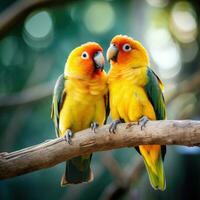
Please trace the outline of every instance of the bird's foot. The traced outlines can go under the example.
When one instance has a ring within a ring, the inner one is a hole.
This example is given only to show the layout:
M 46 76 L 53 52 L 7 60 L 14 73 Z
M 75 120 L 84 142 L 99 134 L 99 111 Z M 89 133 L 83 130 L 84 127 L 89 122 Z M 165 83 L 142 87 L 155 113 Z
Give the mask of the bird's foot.
M 90 126 L 91 130 L 95 133 L 96 133 L 96 130 L 99 126 L 100 125 L 96 122 L 92 122 Z
M 73 132 L 69 129 L 67 129 L 65 133 L 64 137 L 66 141 L 67 142 L 69 142 L 67 143 L 71 145 L 72 143 Z
M 141 125 L 141 130 L 143 130 L 143 129 L 146 125 L 146 124 L 149 120 L 147 116 L 144 116 L 140 118 L 138 122 L 138 125 Z
M 116 129 L 118 124 L 122 122 L 121 121 L 120 119 L 113 121 L 110 126 L 109 128 L 109 132 L 115 134 L 116 133 Z

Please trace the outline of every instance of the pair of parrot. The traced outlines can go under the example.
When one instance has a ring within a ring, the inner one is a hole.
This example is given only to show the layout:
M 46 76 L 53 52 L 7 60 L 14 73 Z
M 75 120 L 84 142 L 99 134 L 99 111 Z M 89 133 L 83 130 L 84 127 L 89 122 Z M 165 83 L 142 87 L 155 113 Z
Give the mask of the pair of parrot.
M 54 122 L 56 133 L 58 137 L 65 136 L 70 144 L 74 133 L 81 130 L 91 127 L 94 132 L 101 125 L 105 123 L 110 111 L 113 120 L 109 129 L 111 133 L 115 133 L 117 124 L 121 122 L 130 122 L 139 121 L 142 128 L 148 120 L 163 120 L 166 116 L 166 109 L 163 94 L 163 83 L 159 78 L 152 70 L 149 66 L 149 61 L 148 54 L 142 44 L 128 36 L 122 35 L 117 35 L 111 41 L 110 46 L 107 51 L 107 58 L 110 63 L 110 70 L 108 76 L 103 69 L 105 62 L 102 49 L 100 45 L 94 42 L 88 42 L 76 48 L 70 53 L 65 66 L 64 73 L 58 79 L 56 83 L 53 96 L 52 111 L 51 116 Z M 142 156 L 148 173 L 151 185 L 155 189 L 164 190 L 166 185 L 163 164 L 164 158 L 166 151 L 166 147 L 158 145 L 141 145 L 135 148 Z M 67 161 L 65 174 L 63 176 L 61 182 L 61 186 L 68 184 L 75 184 L 85 182 L 89 182 L 93 180 L 93 174 L 91 170 L 90 165 L 92 154 L 77 157 Z

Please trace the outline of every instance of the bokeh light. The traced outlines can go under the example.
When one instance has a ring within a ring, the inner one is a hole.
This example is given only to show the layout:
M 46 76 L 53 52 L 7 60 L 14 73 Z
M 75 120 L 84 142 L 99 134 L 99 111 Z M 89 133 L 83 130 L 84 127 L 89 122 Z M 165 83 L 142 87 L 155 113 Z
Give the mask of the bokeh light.
M 43 48 L 48 46 L 52 39 L 53 25 L 52 19 L 49 13 L 45 11 L 41 11 L 29 16 L 25 22 L 24 29 L 25 29 L 24 34 L 24 38 L 27 44 L 32 47 L 35 48 Z
M 162 8 L 168 5 L 169 1 L 170 0 L 146 0 L 151 6 L 155 7 Z
M 147 44 L 149 48 L 151 56 L 153 60 L 157 65 L 159 69 L 160 74 L 164 79 L 168 79 L 173 77 L 177 75 L 181 68 L 181 62 L 180 49 L 178 45 L 173 40 L 168 30 L 164 28 L 151 28 L 148 30 L 147 37 Z
M 115 14 L 113 9 L 109 3 L 107 2 L 98 2 L 98 1 L 91 3 L 91 4 L 85 12 L 84 21 L 87 28 L 90 32 L 97 34 L 102 34 L 108 31 L 113 27 L 115 19 Z
M 196 39 L 197 35 L 197 27 L 196 14 L 189 2 L 177 2 L 174 6 L 171 13 L 171 21 L 170 26 L 171 30 L 174 35 L 180 42 L 184 43 L 188 43 L 192 42 Z
M 68 9 L 70 13 L 70 17 L 71 17 L 73 21 L 78 21 L 80 19 L 80 15 L 78 14 L 79 12 L 78 6 L 76 5 L 72 6 L 69 10 L 68 8 L 67 11 L 68 14 Z

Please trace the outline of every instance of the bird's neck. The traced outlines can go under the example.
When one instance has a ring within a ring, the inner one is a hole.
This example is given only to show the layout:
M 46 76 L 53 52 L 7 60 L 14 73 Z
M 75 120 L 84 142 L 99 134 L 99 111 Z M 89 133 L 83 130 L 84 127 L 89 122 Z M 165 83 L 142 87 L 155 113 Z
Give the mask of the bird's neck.
M 107 91 L 107 77 L 105 73 L 104 74 L 90 78 L 91 79 L 87 79 L 72 77 L 67 77 L 67 89 L 71 90 L 74 94 L 83 95 L 89 95 L 93 96 L 104 95 Z
M 109 85 L 117 83 L 121 84 L 122 83 L 129 84 L 133 85 L 133 84 L 137 85 L 141 85 L 141 86 L 145 84 L 146 82 L 146 77 L 147 67 L 145 66 L 132 67 L 128 66 L 121 66 L 113 65 L 112 64 L 111 69 L 108 75 L 108 83 Z

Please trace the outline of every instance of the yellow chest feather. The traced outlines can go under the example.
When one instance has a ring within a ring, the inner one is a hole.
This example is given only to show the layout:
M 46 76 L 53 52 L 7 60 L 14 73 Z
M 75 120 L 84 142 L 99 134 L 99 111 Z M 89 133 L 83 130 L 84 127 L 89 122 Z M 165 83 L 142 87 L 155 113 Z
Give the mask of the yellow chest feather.
M 74 133 L 80 130 L 85 129 L 90 127 L 91 122 L 95 121 L 101 125 L 105 122 L 105 105 L 104 96 L 107 91 L 106 79 L 104 80 L 93 82 L 88 83 L 83 81 L 68 80 L 65 87 L 66 97 L 62 108 L 60 112 L 60 119 L 59 126 L 62 134 L 64 134 L 67 129 L 71 129 Z
M 111 114 L 113 119 L 117 119 L 121 118 L 125 120 L 126 122 L 131 121 L 138 121 L 141 117 L 145 115 L 151 119 L 155 119 L 155 113 L 153 108 L 150 102 L 144 89 L 147 79 L 145 73 L 146 73 L 145 68 L 140 69 L 139 67 L 139 69 L 135 69 L 131 71 L 127 71 L 125 74 L 117 72 L 117 76 L 114 72 L 109 75 L 109 86 L 110 100 L 110 104 Z

